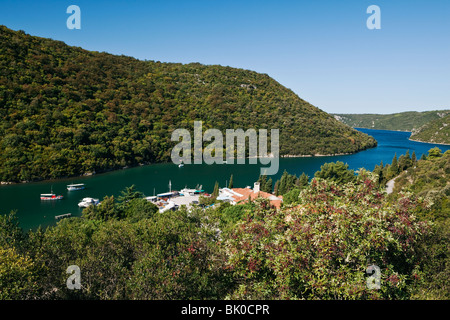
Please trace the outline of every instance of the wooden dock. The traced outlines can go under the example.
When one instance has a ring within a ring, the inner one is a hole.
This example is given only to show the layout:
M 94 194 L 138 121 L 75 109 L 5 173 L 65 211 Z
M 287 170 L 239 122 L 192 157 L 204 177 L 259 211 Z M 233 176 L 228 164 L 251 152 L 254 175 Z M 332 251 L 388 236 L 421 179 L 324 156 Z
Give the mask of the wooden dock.
M 68 214 L 64 214 L 56 216 L 55 217 L 56 220 L 64 218 L 71 217 L 71 213 L 66 213 Z

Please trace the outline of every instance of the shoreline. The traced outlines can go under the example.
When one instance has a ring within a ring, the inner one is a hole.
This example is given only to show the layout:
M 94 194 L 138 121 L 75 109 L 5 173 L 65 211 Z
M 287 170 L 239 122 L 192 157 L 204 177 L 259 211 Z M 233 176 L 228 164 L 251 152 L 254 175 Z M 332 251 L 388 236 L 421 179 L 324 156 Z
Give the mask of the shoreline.
M 377 130 L 389 131 L 402 132 L 407 132 L 412 133 L 412 131 L 400 130 L 381 129 L 379 129 L 369 128 L 357 127 L 352 127 L 355 129 L 360 129 Z M 407 139 L 410 141 L 422 143 L 433 144 L 439 145 L 450 146 L 450 143 L 443 143 L 431 142 L 416 140 L 409 138 Z
M 158 162 L 154 163 L 147 163 L 135 165 L 130 165 L 120 168 L 113 169 L 108 169 L 101 171 L 85 173 L 75 176 L 66 176 L 53 179 L 37 179 L 29 181 L 12 182 L 4 181 L 0 181 L 0 188 L 3 186 L 14 185 L 43 182 L 44 183 L 53 181 L 57 181 L 67 179 L 71 179 L 80 178 L 102 174 L 120 170 L 124 170 L 141 166 L 156 164 L 169 164 L 174 162 Z M 280 155 L 279 158 L 290 158 L 313 157 L 330 157 L 335 156 L 350 155 L 364 150 L 361 150 L 353 153 L 345 153 L 322 155 L 324 154 L 304 155 Z M 264 158 L 273 159 L 273 156 L 263 157 L 257 156 L 256 158 Z M 256 157 L 246 157 L 246 159 L 250 159 Z M 223 164 L 227 164 L 225 161 Z
M 310 157 L 322 157 L 335 156 L 350 155 L 355 153 L 338 153 L 339 154 L 323 154 L 305 155 L 284 155 L 279 157 L 282 158 L 293 158 Z M 363 151 L 362 149 L 361 151 Z M 356 153 L 358 152 L 354 152 Z
M 358 127 L 351 127 L 354 129 L 362 129 L 375 130 L 388 131 L 403 132 L 407 132 L 411 133 L 413 131 L 403 130 L 399 130 L 383 129 L 370 128 Z
M 422 143 L 432 144 L 439 145 L 450 146 L 450 143 L 446 144 L 447 143 L 440 143 L 432 142 L 428 142 L 417 140 L 412 139 L 408 138 L 409 141 L 417 142 Z

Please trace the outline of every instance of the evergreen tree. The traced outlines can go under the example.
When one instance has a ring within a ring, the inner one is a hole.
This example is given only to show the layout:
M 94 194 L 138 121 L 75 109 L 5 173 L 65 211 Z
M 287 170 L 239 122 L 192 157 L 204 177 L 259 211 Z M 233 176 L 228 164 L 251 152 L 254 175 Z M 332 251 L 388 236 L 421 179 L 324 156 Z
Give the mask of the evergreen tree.
M 408 150 L 405 155 L 401 155 L 398 160 L 398 168 L 399 166 L 398 173 L 399 173 L 405 170 L 411 166 L 412 162 L 409 152 L 409 150 Z
M 443 155 L 442 152 L 442 150 L 437 147 L 430 149 L 428 153 L 427 159 L 439 158 L 440 157 Z
M 389 168 L 389 178 L 392 178 L 398 175 L 399 171 L 398 161 L 396 152 L 395 154 L 391 164 Z
M 309 176 L 307 175 L 303 172 L 302 174 L 297 180 L 295 184 L 297 185 L 295 186 L 302 188 L 308 185 L 309 181 Z
M 318 178 L 330 180 L 334 181 L 338 183 L 347 183 L 353 181 L 355 178 L 354 171 L 348 169 L 348 165 L 340 161 L 335 162 L 337 163 L 326 163 L 321 166 L 321 170 L 315 173 L 315 177 Z
M 228 187 L 230 189 L 234 188 L 233 187 L 233 174 L 231 174 L 230 181 Z
M 260 189 L 263 190 L 267 182 L 267 176 L 265 175 L 260 175 L 260 176 L 257 182 L 261 183 L 260 184 Z
M 273 185 L 272 187 L 273 183 L 272 178 L 269 178 L 269 180 L 267 180 L 267 182 L 265 186 L 263 191 L 270 193 L 274 192 L 273 191 L 272 188 L 273 190 Z
M 219 193 L 219 184 L 216 180 L 215 185 L 212 193 L 211 195 L 213 199 L 214 197 L 214 199 L 218 197 Z
M 139 191 L 136 190 L 136 186 L 133 184 L 132 186 L 124 188 L 126 189 L 122 191 L 121 192 L 121 196 L 119 196 L 117 200 L 122 203 L 125 203 L 134 199 L 141 198 L 143 197 L 143 193 Z
M 267 180 L 267 176 L 265 175 L 260 175 L 258 181 L 260 184 L 260 190 L 265 192 L 272 193 L 273 183 L 272 179 Z
M 277 180 L 274 187 L 274 193 L 276 196 L 280 195 L 279 192 L 279 186 L 280 180 Z

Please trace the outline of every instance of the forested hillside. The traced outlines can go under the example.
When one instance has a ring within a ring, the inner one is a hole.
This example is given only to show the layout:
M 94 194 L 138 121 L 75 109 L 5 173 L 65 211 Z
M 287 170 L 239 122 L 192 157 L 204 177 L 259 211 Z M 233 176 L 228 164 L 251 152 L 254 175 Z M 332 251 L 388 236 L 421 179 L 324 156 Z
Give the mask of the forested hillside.
M 448 300 L 450 297 L 450 288 L 448 281 L 450 274 L 450 249 L 449 245 L 450 239 L 450 150 L 443 154 L 439 148 L 434 148 L 429 151 L 428 155 L 416 163 L 416 165 L 403 172 L 395 181 L 395 187 L 391 198 L 394 203 L 406 193 L 412 193 L 430 203 L 430 208 L 427 210 L 420 209 L 415 211 L 420 220 L 433 222 L 433 231 L 422 243 L 418 253 L 424 256 L 424 261 L 422 281 L 423 284 L 420 286 L 416 297 L 422 299 L 444 299 Z
M 416 141 L 427 142 L 445 144 L 450 144 L 450 114 L 445 117 L 437 119 L 428 123 L 422 127 L 417 130 L 413 131 L 412 136 L 409 138 Z
M 334 114 L 335 118 L 352 127 L 385 130 L 412 131 L 434 120 L 440 119 L 449 114 L 450 110 L 442 110 L 440 111 L 410 112 L 405 112 L 390 114 Z
M 142 61 L 129 57 L 87 51 L 77 47 L 71 47 L 61 42 L 32 36 L 0 26 L 0 155 L 0 181 L 26 181 L 78 175 L 145 163 L 169 161 L 171 147 L 175 144 L 170 141 L 171 132 L 178 128 L 192 129 L 194 120 L 202 120 L 204 129 L 215 128 L 223 131 L 228 128 L 280 129 L 280 154 L 304 155 L 350 153 L 376 146 L 374 139 L 337 121 L 333 117 L 313 106 L 268 76 L 251 71 L 213 65 L 164 63 L 151 61 Z

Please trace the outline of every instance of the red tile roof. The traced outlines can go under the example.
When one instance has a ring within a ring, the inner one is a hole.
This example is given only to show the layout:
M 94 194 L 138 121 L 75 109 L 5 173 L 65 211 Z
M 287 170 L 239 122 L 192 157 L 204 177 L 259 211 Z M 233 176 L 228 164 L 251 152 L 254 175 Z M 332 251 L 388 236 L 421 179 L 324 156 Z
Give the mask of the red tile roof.
M 236 203 L 244 203 L 248 201 L 249 195 L 251 200 L 255 200 L 258 197 L 262 197 L 270 200 L 270 204 L 279 209 L 281 206 L 282 200 L 283 199 L 274 195 L 263 191 L 255 192 L 252 189 L 248 188 L 233 188 L 232 191 L 233 191 L 242 195 L 242 196 L 233 195 L 232 197 Z

